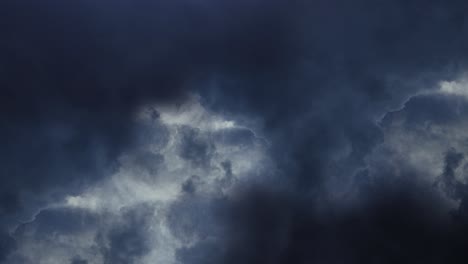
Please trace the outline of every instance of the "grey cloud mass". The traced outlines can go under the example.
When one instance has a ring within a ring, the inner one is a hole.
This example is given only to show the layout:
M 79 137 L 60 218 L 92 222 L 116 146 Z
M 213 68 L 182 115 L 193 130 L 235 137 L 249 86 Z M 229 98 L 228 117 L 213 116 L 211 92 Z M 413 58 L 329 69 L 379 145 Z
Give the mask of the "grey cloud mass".
M 0 3 L 0 253 L 0 263 L 88 263 L 218 263 L 467 263 L 467 207 L 467 142 L 468 84 L 466 80 L 468 47 L 468 2 L 461 0 L 315 0 L 163 1 L 159 0 L 111 1 L 5 0 Z
M 17 247 L 6 257 L 6 263 L 60 263 L 82 261 L 89 263 L 179 263 L 179 251 L 190 249 L 199 243 L 222 242 L 225 227 L 222 222 L 226 202 L 253 180 L 261 180 L 275 167 L 267 153 L 267 144 L 250 133 L 244 132 L 246 144 L 234 144 L 213 135 L 221 133 L 229 134 L 247 129 L 204 108 L 198 101 L 197 96 L 180 106 L 149 106 L 140 110 L 133 119 L 141 129 L 139 133 L 146 136 L 151 130 L 155 135 L 162 134 L 167 140 L 162 145 L 159 137 L 136 136 L 141 140 L 138 146 L 127 150 L 117 161 L 116 168 L 112 174 L 89 185 L 80 192 L 71 193 L 40 209 L 33 219 L 18 225 L 10 234 Z M 186 141 L 204 144 L 208 141 L 213 147 L 213 151 L 202 153 L 210 162 L 200 164 L 181 155 Z M 157 118 L 152 114 L 158 110 Z

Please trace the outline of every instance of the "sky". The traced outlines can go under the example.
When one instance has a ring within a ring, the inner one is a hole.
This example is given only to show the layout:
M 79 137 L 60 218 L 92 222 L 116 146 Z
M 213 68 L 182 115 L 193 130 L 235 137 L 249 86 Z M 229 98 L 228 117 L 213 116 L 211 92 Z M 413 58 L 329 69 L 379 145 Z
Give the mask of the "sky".
M 468 258 L 468 112 L 468 2 L 461 0 L 126 0 L 4 0 L 0 2 L 0 258 L 2 264 L 306 264 L 466 263 Z

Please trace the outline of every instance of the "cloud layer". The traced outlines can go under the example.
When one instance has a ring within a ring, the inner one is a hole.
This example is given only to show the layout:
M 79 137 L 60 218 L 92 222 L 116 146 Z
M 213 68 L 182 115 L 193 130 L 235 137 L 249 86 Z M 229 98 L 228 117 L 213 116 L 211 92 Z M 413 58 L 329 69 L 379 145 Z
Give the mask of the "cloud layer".
M 0 262 L 11 263 L 328 263 L 465 263 L 464 242 L 466 231 L 466 110 L 467 4 L 463 0 L 352 1 L 241 0 L 235 2 L 208 0 L 144 1 L 57 1 L 7 0 L 0 3 L 0 175 Z

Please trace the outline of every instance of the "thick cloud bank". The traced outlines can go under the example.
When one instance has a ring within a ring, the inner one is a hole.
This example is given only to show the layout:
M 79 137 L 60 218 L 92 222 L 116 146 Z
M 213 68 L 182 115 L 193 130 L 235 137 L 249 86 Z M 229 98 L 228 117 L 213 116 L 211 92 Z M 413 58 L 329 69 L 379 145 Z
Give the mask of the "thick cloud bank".
M 173 0 L 91 0 L 64 1 L 3 0 L 0 5 L 0 263 L 217 263 L 467 263 L 467 140 L 468 86 L 466 81 L 468 50 L 468 4 L 463 0 L 237 0 Z

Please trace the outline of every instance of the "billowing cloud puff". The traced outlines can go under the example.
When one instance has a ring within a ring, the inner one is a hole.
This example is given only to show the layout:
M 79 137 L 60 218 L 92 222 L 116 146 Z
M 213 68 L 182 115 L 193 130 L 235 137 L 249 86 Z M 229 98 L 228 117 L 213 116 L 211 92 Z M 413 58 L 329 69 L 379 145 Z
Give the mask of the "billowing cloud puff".
M 179 263 L 177 255 L 179 250 L 218 240 L 220 225 L 215 208 L 221 199 L 235 199 L 234 190 L 275 173 L 274 165 L 268 155 L 268 144 L 264 139 L 257 137 L 252 130 L 204 108 L 196 96 L 182 105 L 144 106 L 135 117 L 139 129 L 137 136 L 140 142 L 134 149 L 121 155 L 118 167 L 113 175 L 100 181 L 77 194 L 66 196 L 63 200 L 49 205 L 38 213 L 32 221 L 18 226 L 12 235 L 18 243 L 18 249 L 7 259 L 9 263 Z

